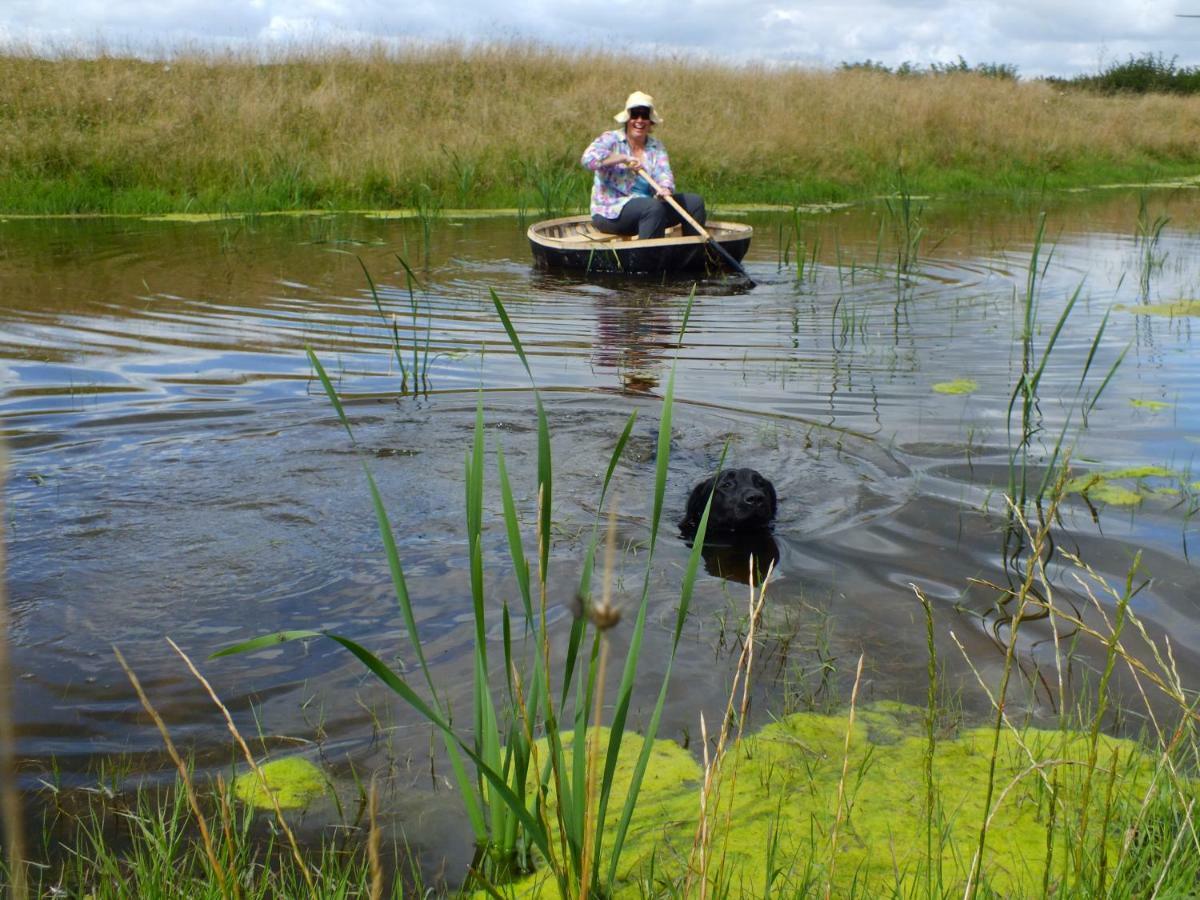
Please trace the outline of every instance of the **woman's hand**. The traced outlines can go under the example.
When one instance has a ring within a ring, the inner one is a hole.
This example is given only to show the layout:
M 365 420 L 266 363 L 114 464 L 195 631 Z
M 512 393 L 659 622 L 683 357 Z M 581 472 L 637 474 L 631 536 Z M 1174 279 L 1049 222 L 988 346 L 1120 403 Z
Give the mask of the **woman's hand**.
M 626 154 L 614 153 L 603 163 L 610 166 L 623 165 L 633 171 L 638 171 L 642 166 L 641 161 L 635 156 L 631 154 Z

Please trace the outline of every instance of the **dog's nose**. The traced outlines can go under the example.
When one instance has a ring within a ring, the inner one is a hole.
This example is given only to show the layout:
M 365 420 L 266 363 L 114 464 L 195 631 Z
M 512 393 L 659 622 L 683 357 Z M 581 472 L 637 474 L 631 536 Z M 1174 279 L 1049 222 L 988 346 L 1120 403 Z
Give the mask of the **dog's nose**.
M 756 490 L 749 490 L 743 496 L 743 502 L 751 506 L 759 506 L 764 504 L 766 500 L 766 496 L 763 492 Z

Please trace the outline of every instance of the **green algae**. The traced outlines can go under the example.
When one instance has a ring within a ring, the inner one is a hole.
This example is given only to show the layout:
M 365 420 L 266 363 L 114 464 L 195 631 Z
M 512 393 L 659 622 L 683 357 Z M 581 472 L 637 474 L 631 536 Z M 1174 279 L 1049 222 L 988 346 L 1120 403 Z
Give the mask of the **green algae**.
M 1181 299 L 1171 303 L 1131 306 L 1123 304 L 1116 305 L 1118 310 L 1130 312 L 1136 315 L 1166 317 L 1171 318 L 1189 316 L 1200 316 L 1200 300 L 1190 299 Z
M 284 809 L 303 808 L 326 791 L 326 781 L 320 770 L 309 760 L 296 756 L 266 762 L 258 767 L 263 779 L 253 772 L 246 772 L 237 776 L 233 782 L 233 793 L 242 801 L 257 808 L 268 809 L 273 808 L 270 794 L 274 795 L 280 807 Z
M 1110 479 L 1140 479 L 1153 477 L 1174 479 L 1178 477 L 1176 473 L 1164 467 L 1155 465 L 1145 465 L 1147 466 L 1127 467 L 1114 470 L 1104 473 L 1104 477 Z
M 207 223 L 245 217 L 246 214 L 238 213 L 168 213 L 164 214 L 141 216 L 143 220 L 153 222 L 194 223 Z
M 1173 404 L 1163 401 L 1133 398 L 1129 401 L 1131 405 L 1136 408 L 1157 412 L 1171 407 Z
M 962 378 L 949 381 L 936 383 L 932 385 L 932 390 L 940 394 L 960 395 L 973 393 L 977 390 L 978 386 L 974 380 Z
M 724 759 L 722 794 L 710 804 L 709 826 L 713 831 L 710 878 L 721 860 L 721 880 L 737 887 L 734 896 L 765 896 L 767 846 L 777 846 L 775 864 L 784 870 L 772 887 L 797 888 L 802 879 L 823 883 L 830 875 L 830 843 L 843 768 L 848 717 L 801 712 L 776 722 L 736 744 Z M 1084 734 L 1029 729 L 1000 732 L 994 807 L 981 877 L 991 890 L 1010 896 L 1040 894 L 1047 853 L 1047 822 L 1058 822 L 1049 844 L 1057 861 L 1078 838 L 1062 824 L 1079 822 L 1085 795 L 1095 808 L 1099 792 L 1085 788 L 1085 780 L 1108 777 L 1085 763 L 1090 757 L 1117 766 L 1120 775 L 1113 809 L 1136 810 L 1151 783 L 1156 762 L 1135 742 L 1100 736 L 1095 756 Z M 837 859 L 833 874 L 834 892 L 910 894 L 926 871 L 927 812 L 923 765 L 928 746 L 924 710 L 896 703 L 876 703 L 860 709 L 852 728 L 845 789 L 848 807 L 838 821 Z M 673 742 L 657 742 L 618 871 L 614 897 L 642 897 L 651 868 L 658 882 L 684 879 L 699 818 L 700 767 Z M 994 733 L 991 728 L 975 728 L 938 742 L 934 754 L 934 862 L 944 886 L 964 886 L 982 823 Z M 511 886 L 513 897 L 557 897 L 557 886 L 545 869 Z M 619 804 L 641 741 L 630 734 L 622 750 L 613 805 Z M 1091 834 L 1092 852 L 1113 857 L 1119 845 L 1122 823 L 1113 819 L 1103 837 Z M 1049 817 L 1049 781 L 1056 778 L 1060 809 Z M 1102 821 L 1097 807 L 1091 821 Z
M 1115 506 L 1132 506 L 1140 504 L 1145 496 L 1152 494 L 1162 494 L 1175 489 L 1168 487 L 1142 485 L 1144 479 L 1153 478 L 1179 480 L 1178 474 L 1162 466 L 1148 465 L 1137 467 L 1129 467 L 1103 472 L 1093 472 L 1070 479 L 1064 485 L 1066 493 L 1075 493 L 1085 495 L 1089 500 Z M 1123 480 L 1137 482 L 1133 488 L 1116 483 Z

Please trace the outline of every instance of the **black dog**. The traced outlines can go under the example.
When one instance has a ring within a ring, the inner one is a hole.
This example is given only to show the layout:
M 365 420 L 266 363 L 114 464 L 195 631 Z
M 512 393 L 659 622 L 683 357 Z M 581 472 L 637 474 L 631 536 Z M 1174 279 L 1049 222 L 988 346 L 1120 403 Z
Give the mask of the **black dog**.
M 727 537 L 766 531 L 776 514 L 777 500 L 774 486 L 757 471 L 749 468 L 726 469 L 694 486 L 689 498 L 685 516 L 678 526 L 685 537 L 692 537 L 699 526 L 708 498 L 712 493 L 712 503 L 707 530 L 710 535 Z

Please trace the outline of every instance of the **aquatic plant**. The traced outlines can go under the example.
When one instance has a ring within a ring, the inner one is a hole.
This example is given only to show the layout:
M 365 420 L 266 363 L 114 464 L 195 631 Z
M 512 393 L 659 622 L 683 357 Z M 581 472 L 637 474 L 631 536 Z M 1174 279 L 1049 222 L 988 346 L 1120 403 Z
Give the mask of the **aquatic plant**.
M 453 150 L 450 150 L 442 146 L 453 173 L 458 205 L 460 209 L 468 208 L 474 201 L 477 182 L 479 174 L 479 164 L 478 159 Z
M 319 768 L 303 757 L 291 756 L 269 761 L 259 766 L 259 771 L 246 773 L 235 778 L 231 785 L 234 796 L 240 800 L 253 806 L 266 809 L 272 809 L 271 794 L 282 809 L 302 808 L 327 791 L 327 783 Z
M 1200 316 L 1200 300 L 1190 299 L 1181 299 L 1173 302 L 1156 304 L 1148 304 L 1133 306 L 1118 304 L 1114 308 L 1118 310 L 1132 313 L 1136 315 L 1164 317 L 1168 318 Z
M 442 200 L 427 183 L 422 182 L 413 187 L 411 203 L 420 225 L 422 242 L 423 256 L 426 266 L 429 264 L 432 241 L 433 228 L 442 215 Z
M 400 394 L 409 393 L 409 377 L 411 372 L 413 392 L 429 390 L 428 368 L 432 326 L 432 313 L 427 313 L 425 336 L 423 347 L 417 338 L 419 331 L 418 315 L 419 309 L 415 289 L 422 286 L 405 259 L 397 253 L 397 259 L 404 271 L 411 315 L 412 353 L 411 370 L 406 365 L 397 314 L 393 313 L 390 318 L 385 311 L 374 281 L 361 257 L 356 257 L 367 280 L 372 299 L 384 326 L 390 330 L 392 350 L 401 374 Z
M 891 226 L 892 236 L 896 246 L 896 264 L 895 269 L 897 278 L 918 271 L 919 267 L 921 244 L 925 234 L 922 218 L 924 206 L 913 194 L 903 174 L 899 174 L 893 197 L 885 198 L 885 206 Z
M 586 196 L 579 187 L 575 161 L 571 159 L 545 159 L 527 162 L 525 166 L 526 180 L 532 186 L 539 203 L 538 210 L 544 216 L 560 215 L 565 211 L 578 206 L 582 197 Z
M 788 233 L 784 234 L 784 224 L 780 222 L 780 254 L 779 267 L 783 269 L 789 267 L 793 248 L 795 252 L 795 280 L 798 284 L 804 280 L 807 272 L 810 279 L 815 279 L 821 244 L 821 233 L 817 230 L 809 242 L 804 239 L 803 219 L 799 207 L 792 206 Z
M 465 459 L 467 535 L 475 640 L 472 722 L 466 731 L 454 724 L 428 665 L 386 510 L 369 468 L 364 466 L 407 635 L 423 684 L 421 690 L 362 645 L 330 632 L 293 631 L 250 640 L 219 652 L 216 656 L 252 651 L 284 641 L 323 636 L 340 644 L 439 731 L 478 846 L 473 875 L 485 886 L 531 869 L 538 854 L 564 897 L 604 893 L 615 876 L 666 696 L 667 684 L 700 562 L 708 513 L 707 506 L 684 574 L 669 657 L 649 722 L 643 752 L 638 755 L 618 818 L 610 823 L 613 784 L 633 692 L 648 609 L 651 567 L 660 524 L 669 458 L 674 382 L 673 370 L 664 395 L 644 579 L 604 751 L 598 744 L 608 656 L 607 633 L 621 618 L 608 601 L 608 577 L 601 600 L 594 597 L 592 583 L 600 520 L 617 463 L 637 416 L 631 415 L 615 445 L 601 489 L 596 521 L 581 566 L 579 603 L 557 689 L 553 687 L 547 619 L 547 596 L 553 483 L 549 425 L 539 392 L 533 388 L 537 421 L 537 506 L 534 571 L 527 560 L 518 513 L 501 446 L 495 452 L 511 566 L 517 578 L 529 652 L 524 658 L 520 636 L 513 634 L 507 600 L 501 607 L 503 678 L 497 679 L 488 651 L 487 628 L 491 616 L 483 585 L 483 495 L 485 447 L 483 399 L 477 404 L 474 437 Z M 531 381 L 534 374 L 500 298 L 492 291 L 494 307 Z M 318 358 L 309 350 L 310 359 L 352 441 L 353 428 Z M 575 747 L 590 746 L 589 754 L 566 754 L 567 734 Z M 498 704 L 494 693 L 496 682 L 504 699 Z
M 961 378 L 943 382 L 934 383 L 931 388 L 934 392 L 942 394 L 957 395 L 969 394 L 975 392 L 978 388 L 978 384 L 974 380 L 966 378 Z
M 1161 895 L 1194 890 L 1200 840 L 1192 814 L 1198 784 L 1190 778 L 1197 748 L 1194 701 L 1180 683 L 1168 650 L 1151 640 L 1130 603 L 1137 589 L 1137 560 L 1122 585 L 1111 585 L 1073 555 L 1066 558 L 1092 608 L 1086 612 L 1060 600 L 1042 561 L 1050 528 L 1042 526 L 1025 537 L 1038 551 L 1027 556 L 1027 581 L 1014 592 L 1021 615 L 1015 616 L 998 683 L 984 679 L 967 657 L 994 712 L 990 723 L 972 726 L 944 715 L 933 603 L 916 588 L 926 621 L 928 695 L 924 709 L 885 700 L 859 705 L 853 693 L 848 708 L 836 713 L 791 713 L 752 733 L 741 733 L 746 706 L 727 708 L 721 735 L 715 740 L 701 727 L 705 753 L 700 765 L 671 741 L 655 741 L 655 783 L 644 785 L 615 886 L 625 892 L 671 897 L 850 896 L 1133 896 L 1159 889 Z M 1059 727 L 1032 727 L 1015 719 L 1011 700 L 1022 675 L 1016 640 L 1024 623 L 1049 616 L 1062 632 L 1076 632 L 1070 644 L 1056 640 L 1054 670 L 1043 677 L 1059 704 Z M 1104 734 L 1112 682 L 1119 666 L 1139 683 L 1150 730 L 1146 742 Z M 1091 642 L 1102 651 L 1093 707 L 1071 694 L 1063 671 L 1079 642 Z M 549 874 L 533 874 L 514 888 L 515 896 L 554 897 L 557 888 Z M 631 742 L 617 768 L 626 771 L 640 745 Z M 755 614 L 742 658 L 753 653 Z M 1174 713 L 1165 717 L 1157 703 L 1164 698 Z M 696 820 L 695 832 L 678 826 Z M 1151 655 L 1134 653 L 1143 644 Z
M 1139 205 L 1136 224 L 1135 237 L 1139 250 L 1139 282 L 1142 298 L 1148 298 L 1153 274 L 1162 268 L 1167 254 L 1159 252 L 1158 248 L 1163 231 L 1170 221 L 1169 217 L 1161 213 L 1151 220 L 1149 212 L 1147 195 L 1144 191 L 1139 194 Z
M 1053 248 L 1044 258 L 1046 217 L 1043 212 L 1039 217 L 1027 271 L 1025 289 L 1021 302 L 1021 366 L 1007 409 L 1007 431 L 1009 447 L 1009 480 L 1007 492 L 1015 508 L 1024 512 L 1028 501 L 1041 502 L 1056 476 L 1074 409 L 1069 410 L 1060 432 L 1044 458 L 1034 446 L 1034 438 L 1042 431 L 1039 386 L 1058 339 L 1083 289 L 1082 282 L 1069 296 L 1045 344 L 1040 348 L 1034 343 L 1038 332 L 1038 310 L 1041 280 L 1053 257 Z M 1072 402 L 1080 413 L 1083 424 L 1117 371 L 1129 349 L 1128 345 L 1119 353 L 1094 392 L 1083 392 L 1107 327 L 1108 316 L 1106 312 L 1091 343 Z M 1042 479 L 1032 491 L 1028 478 L 1033 466 L 1042 467 Z

